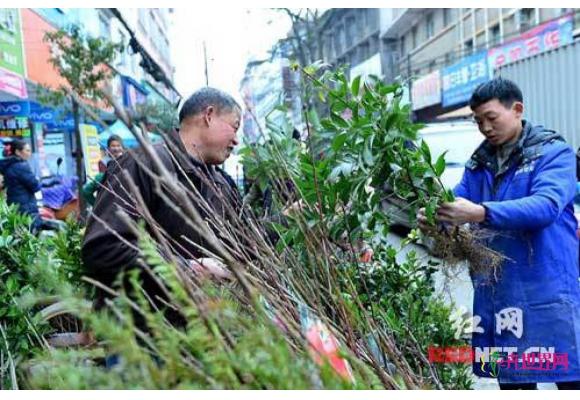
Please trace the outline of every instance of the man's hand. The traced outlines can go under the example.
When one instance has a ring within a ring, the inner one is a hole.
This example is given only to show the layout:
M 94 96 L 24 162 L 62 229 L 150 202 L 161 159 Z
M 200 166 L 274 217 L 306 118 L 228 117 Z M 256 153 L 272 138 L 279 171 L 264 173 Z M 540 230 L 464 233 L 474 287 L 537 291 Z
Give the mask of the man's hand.
M 463 198 L 457 198 L 454 202 L 442 204 L 438 209 L 436 215 L 437 221 L 450 223 L 454 225 L 461 225 L 465 223 L 479 223 L 485 221 L 486 212 L 484 207 Z
M 374 253 L 374 252 L 371 248 L 367 247 L 365 248 L 364 248 L 360 254 L 359 261 L 363 263 L 370 263 L 372 260 Z
M 282 214 L 285 216 L 288 216 L 292 214 L 295 214 L 302 210 L 304 206 L 304 203 L 302 199 L 299 200 L 291 204 L 282 210 Z
M 229 279 L 233 276 L 231 273 L 223 263 L 216 259 L 212 258 L 200 258 L 191 262 L 192 268 L 198 275 L 202 277 L 222 279 L 222 280 Z
M 434 226 L 429 224 L 426 214 L 425 208 L 421 208 L 418 210 L 417 217 L 417 223 L 419 228 L 423 233 L 427 234 L 430 232 L 435 230 L 437 228 Z

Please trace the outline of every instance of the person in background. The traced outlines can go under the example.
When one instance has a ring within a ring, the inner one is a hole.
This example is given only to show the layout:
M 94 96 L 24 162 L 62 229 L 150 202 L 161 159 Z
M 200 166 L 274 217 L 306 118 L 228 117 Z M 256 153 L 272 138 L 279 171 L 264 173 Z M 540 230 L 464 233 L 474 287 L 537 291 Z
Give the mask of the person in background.
M 122 138 L 120 136 L 113 134 L 108 138 L 107 143 L 107 147 L 105 157 L 99 161 L 99 172 L 104 173 L 110 161 L 117 159 L 123 154 L 125 150 Z
M 6 158 L 0 160 L 0 171 L 4 178 L 4 185 L 6 188 L 6 199 L 8 204 L 13 204 L 17 205 L 20 212 L 31 216 L 33 220 L 31 228 L 35 233 L 40 228 L 41 224 L 37 202 L 35 195 L 41 188 L 39 180 L 36 178 L 28 161 L 32 154 L 31 147 L 26 141 L 16 139 L 11 142 L 11 155 Z
M 106 155 L 99 162 L 99 172 L 93 179 L 89 178 L 84 186 L 81 194 L 86 202 L 90 205 L 93 206 L 95 202 L 97 193 L 104 179 L 107 167 L 110 162 L 117 159 L 123 155 L 124 151 L 124 147 L 122 139 L 117 135 L 111 135 L 107 141 Z

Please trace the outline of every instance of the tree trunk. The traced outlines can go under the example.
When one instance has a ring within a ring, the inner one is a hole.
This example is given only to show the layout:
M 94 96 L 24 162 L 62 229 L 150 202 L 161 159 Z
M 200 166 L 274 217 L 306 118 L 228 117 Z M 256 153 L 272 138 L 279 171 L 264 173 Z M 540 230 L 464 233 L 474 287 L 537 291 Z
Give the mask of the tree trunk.
M 83 157 L 82 144 L 80 128 L 80 124 L 79 105 L 75 99 L 71 97 L 72 103 L 72 107 L 74 122 L 74 126 L 76 149 L 75 153 L 76 169 L 76 174 L 78 178 L 77 183 L 77 193 L 79 204 L 79 219 L 82 223 L 85 219 L 86 213 L 86 204 L 82 196 L 82 188 L 85 181 L 85 175 Z

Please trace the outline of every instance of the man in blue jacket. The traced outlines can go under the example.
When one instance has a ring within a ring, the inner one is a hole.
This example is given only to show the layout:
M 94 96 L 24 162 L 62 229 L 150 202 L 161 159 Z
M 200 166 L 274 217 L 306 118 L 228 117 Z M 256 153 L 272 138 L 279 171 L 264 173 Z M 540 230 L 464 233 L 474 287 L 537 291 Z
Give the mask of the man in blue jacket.
M 473 229 L 484 228 L 492 233 L 485 245 L 502 253 L 506 258 L 497 274 L 486 272 L 472 272 L 474 291 L 474 315 L 482 318 L 474 331 L 472 341 L 474 356 L 473 370 L 476 375 L 497 378 L 502 389 L 535 389 L 538 382 L 556 382 L 559 389 L 580 389 L 580 296 L 578 254 L 579 249 L 573 205 L 576 188 L 575 153 L 559 134 L 522 119 L 524 108 L 522 92 L 512 81 L 497 78 L 479 86 L 472 95 L 470 105 L 479 128 L 485 139 L 466 165 L 462 181 L 455 189 L 456 201 L 444 204 L 437 211 L 437 220 L 456 225 L 470 223 Z M 419 212 L 419 224 L 426 224 L 424 213 Z

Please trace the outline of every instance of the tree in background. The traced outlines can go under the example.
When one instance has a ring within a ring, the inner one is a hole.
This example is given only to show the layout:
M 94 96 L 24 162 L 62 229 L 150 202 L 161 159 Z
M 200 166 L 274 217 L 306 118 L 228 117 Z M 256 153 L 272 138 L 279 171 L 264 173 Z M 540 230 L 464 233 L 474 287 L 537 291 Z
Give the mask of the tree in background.
M 101 38 L 92 38 L 83 33 L 78 26 L 72 26 L 66 29 L 61 29 L 55 32 L 49 32 L 45 34 L 44 40 L 51 45 L 51 55 L 49 62 L 54 66 L 66 83 L 56 88 L 56 94 L 69 99 L 74 119 L 74 134 L 76 146 L 75 158 L 76 162 L 76 171 L 78 178 L 78 190 L 80 194 L 85 178 L 81 141 L 79 108 L 82 102 L 96 104 L 101 98 L 100 93 L 107 81 L 111 79 L 113 72 L 108 66 L 113 62 L 118 51 L 123 50 L 123 44 L 111 43 Z M 81 215 L 84 215 L 85 207 L 84 200 L 79 196 Z

